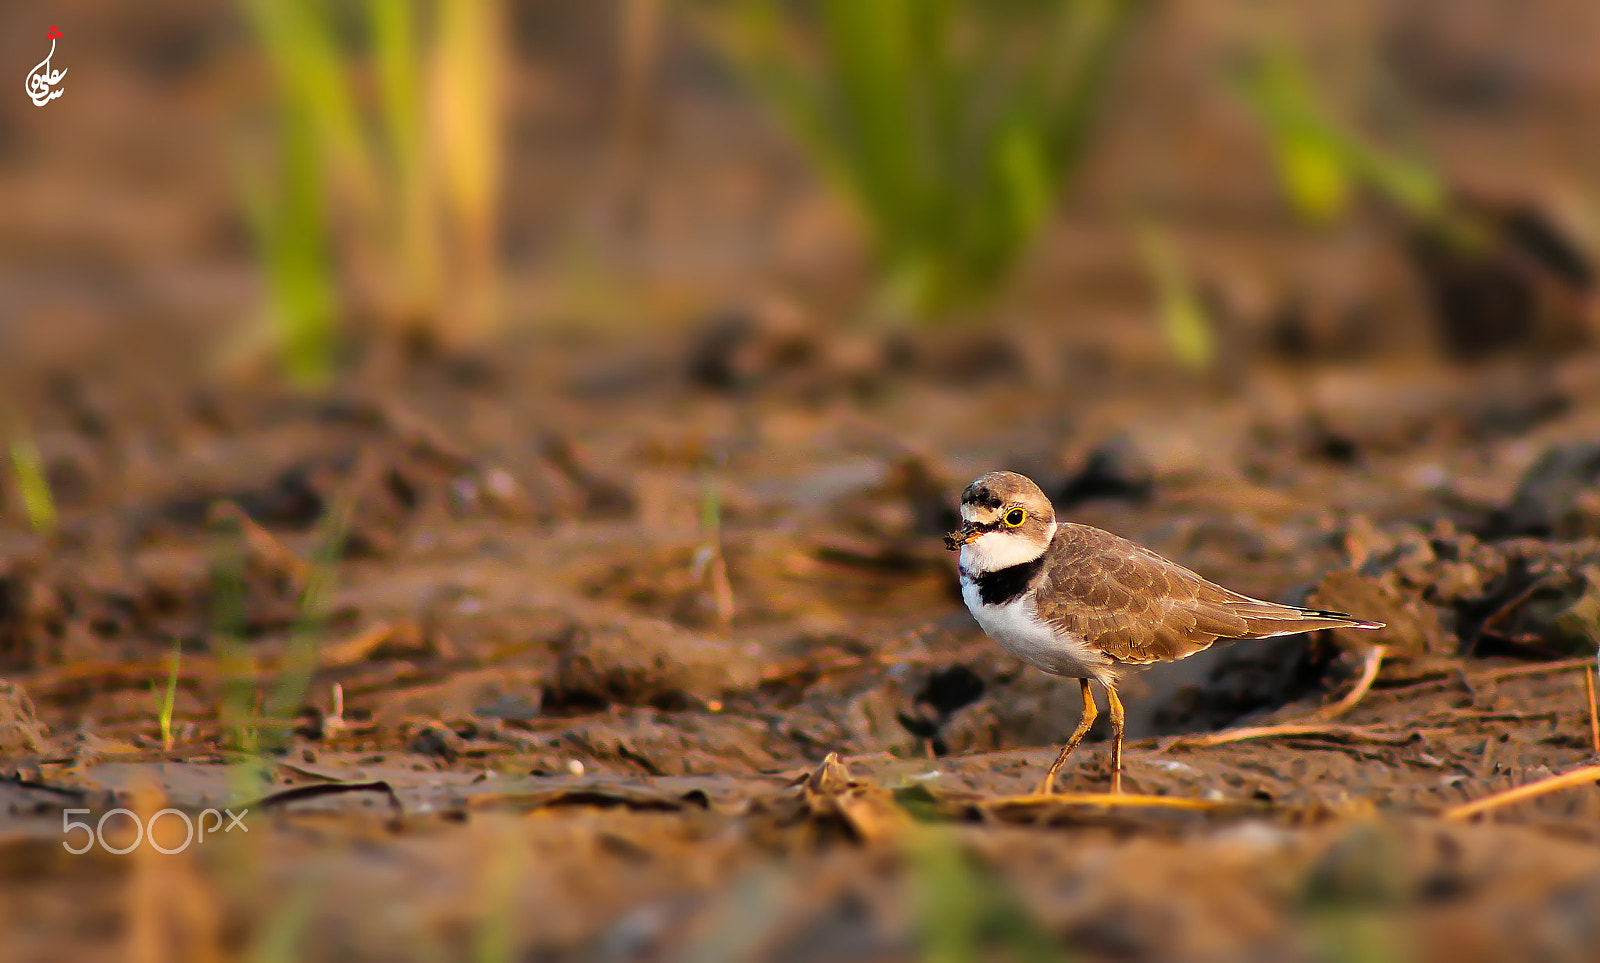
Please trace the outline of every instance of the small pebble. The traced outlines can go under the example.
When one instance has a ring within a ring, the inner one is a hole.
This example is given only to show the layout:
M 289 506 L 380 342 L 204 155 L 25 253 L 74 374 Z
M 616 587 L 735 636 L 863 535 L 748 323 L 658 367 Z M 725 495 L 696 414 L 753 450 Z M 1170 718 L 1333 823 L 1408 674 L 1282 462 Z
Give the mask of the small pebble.
M 567 769 L 570 774 L 574 776 L 582 776 L 585 772 L 584 764 L 580 760 L 572 759 L 567 762 Z

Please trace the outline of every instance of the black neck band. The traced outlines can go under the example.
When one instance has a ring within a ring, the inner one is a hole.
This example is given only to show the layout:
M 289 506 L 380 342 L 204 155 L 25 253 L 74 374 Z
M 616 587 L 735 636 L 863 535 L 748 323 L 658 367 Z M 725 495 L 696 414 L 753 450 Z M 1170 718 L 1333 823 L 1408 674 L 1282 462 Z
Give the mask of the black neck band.
M 1036 559 L 974 576 L 981 602 L 987 605 L 1005 604 L 1015 599 L 1027 591 L 1030 584 L 1043 565 L 1045 556 L 1042 554 Z

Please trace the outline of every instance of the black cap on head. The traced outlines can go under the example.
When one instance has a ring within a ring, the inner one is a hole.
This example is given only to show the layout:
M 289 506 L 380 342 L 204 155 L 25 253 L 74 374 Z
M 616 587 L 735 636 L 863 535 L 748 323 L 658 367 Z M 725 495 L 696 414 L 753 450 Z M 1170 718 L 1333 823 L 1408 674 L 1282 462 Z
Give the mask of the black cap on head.
M 991 509 L 997 509 L 1003 505 L 1003 499 L 983 482 L 982 478 L 970 484 L 963 492 L 960 500 L 962 504 L 976 506 Z

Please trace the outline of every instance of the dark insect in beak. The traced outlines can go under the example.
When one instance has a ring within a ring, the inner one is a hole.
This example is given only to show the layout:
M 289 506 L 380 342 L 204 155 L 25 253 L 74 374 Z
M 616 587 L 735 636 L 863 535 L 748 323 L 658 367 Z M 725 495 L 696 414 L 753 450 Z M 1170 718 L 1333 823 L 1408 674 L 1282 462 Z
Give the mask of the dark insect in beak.
M 983 533 L 974 526 L 969 524 L 963 526 L 960 530 L 944 535 L 944 544 L 949 551 L 958 551 L 962 545 L 969 543 Z

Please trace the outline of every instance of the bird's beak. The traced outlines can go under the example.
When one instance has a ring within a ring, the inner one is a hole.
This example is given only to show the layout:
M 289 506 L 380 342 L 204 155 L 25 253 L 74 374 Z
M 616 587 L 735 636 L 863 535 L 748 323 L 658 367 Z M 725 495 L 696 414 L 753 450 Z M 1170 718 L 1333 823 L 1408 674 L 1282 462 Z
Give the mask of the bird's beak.
M 983 533 L 973 525 L 969 523 L 957 531 L 944 536 L 945 547 L 951 551 L 958 551 L 960 547 L 974 540 Z

